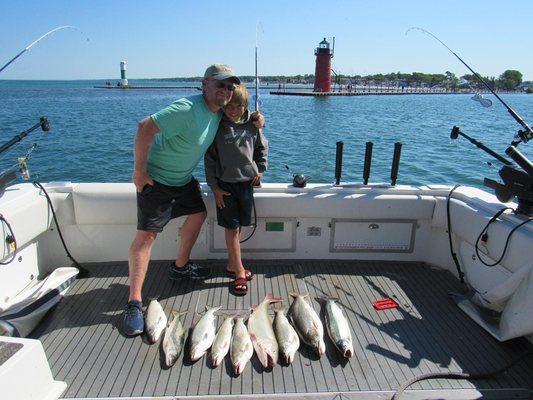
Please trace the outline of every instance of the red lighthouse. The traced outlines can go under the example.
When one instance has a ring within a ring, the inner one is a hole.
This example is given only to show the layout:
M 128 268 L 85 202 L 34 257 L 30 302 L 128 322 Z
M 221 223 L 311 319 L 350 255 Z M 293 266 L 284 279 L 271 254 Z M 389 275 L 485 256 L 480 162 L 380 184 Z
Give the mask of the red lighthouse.
M 325 39 L 321 42 L 315 50 L 316 62 L 315 75 L 314 92 L 331 92 L 331 59 L 333 56 L 333 52 L 330 48 L 329 42 Z M 333 47 L 334 45 L 334 38 L 333 40 Z

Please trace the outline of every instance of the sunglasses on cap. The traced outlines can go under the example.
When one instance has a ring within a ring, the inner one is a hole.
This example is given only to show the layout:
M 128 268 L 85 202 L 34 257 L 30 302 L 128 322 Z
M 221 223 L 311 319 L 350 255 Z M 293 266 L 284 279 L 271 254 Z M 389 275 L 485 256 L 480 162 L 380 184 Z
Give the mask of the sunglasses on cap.
M 215 84 L 218 89 L 220 89 L 224 88 L 231 92 L 235 90 L 235 85 L 232 83 L 228 83 L 221 81 L 216 81 Z

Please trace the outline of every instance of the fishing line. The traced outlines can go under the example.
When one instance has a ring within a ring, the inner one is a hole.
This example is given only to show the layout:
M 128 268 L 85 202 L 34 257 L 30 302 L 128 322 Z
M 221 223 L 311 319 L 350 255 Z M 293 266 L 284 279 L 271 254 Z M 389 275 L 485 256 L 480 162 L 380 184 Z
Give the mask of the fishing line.
M 422 28 L 416 27 L 411 27 L 405 32 L 406 36 L 411 30 L 418 30 L 432 37 L 440 43 L 458 59 L 468 70 L 472 72 L 475 77 L 500 101 L 515 120 L 517 122 L 526 130 L 524 131 L 518 131 L 518 136 L 519 140 L 512 145 L 516 145 L 521 142 L 521 141 L 525 143 L 533 138 L 533 130 L 529 126 L 513 109 L 509 107 L 501 97 L 484 81 L 480 75 L 476 72 L 458 55 L 449 47 L 441 40 L 436 36 L 430 32 Z
M 23 54 L 29 50 L 35 45 L 50 35 L 57 31 L 65 29 L 72 29 L 76 30 L 80 32 L 84 35 L 86 36 L 87 41 L 89 41 L 89 39 L 81 30 L 76 27 L 67 25 L 68 26 L 61 26 L 51 30 L 40 37 L 31 43 L 27 46 L 8 62 L 1 68 L 0 69 L 0 73 L 5 69 L 18 58 Z

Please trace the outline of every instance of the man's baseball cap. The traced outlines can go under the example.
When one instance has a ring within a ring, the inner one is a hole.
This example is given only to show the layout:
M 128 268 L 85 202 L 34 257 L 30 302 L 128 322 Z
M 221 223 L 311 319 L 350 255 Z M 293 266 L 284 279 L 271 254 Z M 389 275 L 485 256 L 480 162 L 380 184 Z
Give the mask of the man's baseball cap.
M 239 84 L 241 83 L 240 79 L 235 75 L 233 71 L 228 65 L 220 64 L 214 64 L 207 68 L 204 75 L 204 79 L 211 78 L 215 79 L 220 81 L 225 80 L 231 81 L 232 83 Z

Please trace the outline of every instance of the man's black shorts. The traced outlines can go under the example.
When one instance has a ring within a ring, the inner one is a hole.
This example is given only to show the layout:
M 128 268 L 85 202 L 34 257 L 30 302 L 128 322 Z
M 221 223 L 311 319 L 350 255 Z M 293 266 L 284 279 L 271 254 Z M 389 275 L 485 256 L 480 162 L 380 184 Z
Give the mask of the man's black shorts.
M 219 188 L 231 194 L 230 196 L 224 196 L 223 199 L 226 207 L 222 208 L 217 207 L 217 218 L 219 226 L 230 229 L 236 229 L 242 226 L 247 226 L 251 225 L 251 215 L 253 204 L 253 190 L 252 181 L 233 183 L 224 182 L 218 179 L 218 184 Z
M 200 185 L 194 177 L 187 185 L 177 187 L 165 185 L 155 181 L 153 186 L 145 185 L 141 193 L 137 193 L 137 208 L 138 220 L 137 229 L 144 231 L 161 232 L 166 224 L 172 219 L 180 216 L 198 213 L 206 210 L 201 191 Z

